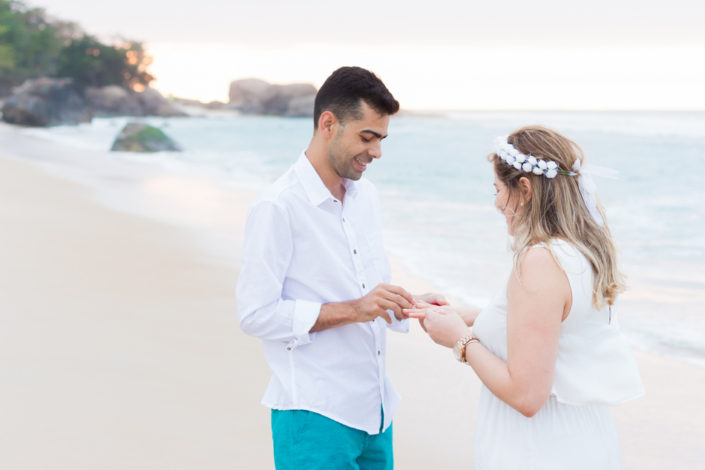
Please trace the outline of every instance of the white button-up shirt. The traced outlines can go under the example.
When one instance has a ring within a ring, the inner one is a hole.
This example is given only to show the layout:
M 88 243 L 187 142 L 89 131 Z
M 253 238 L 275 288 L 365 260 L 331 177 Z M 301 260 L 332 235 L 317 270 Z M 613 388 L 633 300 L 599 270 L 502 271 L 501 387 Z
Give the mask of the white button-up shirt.
M 274 373 L 261 403 L 275 410 L 304 409 L 324 415 L 345 425 L 375 434 L 389 425 L 400 400 L 385 373 L 387 323 L 382 318 L 309 333 L 316 321 L 322 304 L 359 299 L 380 283 L 390 281 L 390 267 L 382 243 L 378 196 L 373 185 L 363 178 L 358 181 L 345 180 L 346 193 L 343 202 L 333 198 L 306 156 L 302 154 L 296 163 L 266 191 L 250 208 L 246 225 L 242 267 L 237 288 L 237 301 L 240 326 L 248 334 L 263 339 L 265 358 Z M 408 320 L 397 321 L 392 313 L 393 323 L 388 327 L 403 332 L 408 331 Z M 380 423 L 382 406 L 384 410 L 384 423 Z

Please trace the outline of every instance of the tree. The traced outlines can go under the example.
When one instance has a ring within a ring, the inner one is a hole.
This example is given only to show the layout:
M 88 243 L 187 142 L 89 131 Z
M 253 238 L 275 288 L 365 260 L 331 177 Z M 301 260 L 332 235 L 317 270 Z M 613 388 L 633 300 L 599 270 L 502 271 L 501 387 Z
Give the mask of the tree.
M 125 86 L 136 91 L 140 91 L 147 87 L 150 82 L 154 80 L 154 76 L 147 72 L 147 68 L 152 64 L 152 57 L 147 55 L 141 42 L 133 41 L 126 41 L 123 46 L 126 58 L 126 67 L 124 75 L 125 82 Z
M 28 9 L 20 2 L 12 0 L 0 0 L 0 82 L 12 84 L 18 84 L 28 78 L 35 78 L 41 76 L 50 75 L 56 70 L 56 59 L 60 50 L 65 46 L 62 39 L 58 34 L 53 22 L 48 18 L 44 10 L 39 8 Z
M 57 77 L 71 77 L 80 87 L 117 85 L 126 88 L 146 87 L 153 78 L 146 70 L 151 60 L 144 52 L 141 42 L 127 42 L 122 46 L 107 46 L 88 34 L 73 40 L 59 53 Z
M 7 94 L 10 88 L 28 79 L 43 76 L 72 78 L 80 87 L 116 85 L 131 89 L 143 89 L 155 78 L 146 71 L 152 60 L 145 52 L 141 42 L 122 40 L 120 45 L 108 45 L 85 33 L 74 23 L 52 19 L 41 8 L 27 8 L 20 0 L 0 0 L 0 96 Z

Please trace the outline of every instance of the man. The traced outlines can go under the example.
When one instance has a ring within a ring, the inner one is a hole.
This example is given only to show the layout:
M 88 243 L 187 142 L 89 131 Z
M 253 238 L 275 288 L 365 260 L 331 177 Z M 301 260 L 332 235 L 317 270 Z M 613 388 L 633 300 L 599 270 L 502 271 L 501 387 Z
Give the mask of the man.
M 386 138 L 390 116 L 396 113 L 400 106 L 378 77 L 360 67 L 344 67 L 335 71 L 318 90 L 314 106 L 314 133 L 308 147 L 290 169 L 262 194 L 250 209 L 246 226 L 242 268 L 237 291 L 240 326 L 247 334 L 263 339 L 265 357 L 274 374 L 261 402 L 270 408 L 276 469 L 393 469 L 391 420 L 400 399 L 385 374 L 386 327 L 406 333 L 409 324 L 401 310 L 412 306 L 415 298 L 399 286 L 388 285 L 391 270 L 382 245 L 378 196 L 372 184 L 361 176 L 369 164 L 381 157 L 381 141 Z

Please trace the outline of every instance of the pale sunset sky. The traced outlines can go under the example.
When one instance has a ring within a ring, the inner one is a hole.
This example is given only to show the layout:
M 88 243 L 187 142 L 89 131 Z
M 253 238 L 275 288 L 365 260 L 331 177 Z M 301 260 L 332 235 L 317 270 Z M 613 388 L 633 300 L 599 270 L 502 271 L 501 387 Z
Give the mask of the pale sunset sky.
M 257 77 L 276 83 L 303 81 L 319 86 L 334 69 L 342 65 L 358 65 L 371 69 L 380 76 L 405 108 L 426 110 L 447 109 L 705 109 L 705 2 L 696 0 L 594 0 L 578 2 L 567 0 L 452 1 L 368 0 L 340 2 L 265 0 L 233 1 L 213 0 L 183 1 L 132 0 L 112 1 L 80 0 L 28 0 L 29 5 L 42 7 L 55 17 L 79 23 L 88 32 L 108 41 L 117 35 L 143 41 L 155 61 L 149 70 L 158 78 L 152 85 L 163 93 L 190 98 L 227 101 L 228 85 L 233 79 Z

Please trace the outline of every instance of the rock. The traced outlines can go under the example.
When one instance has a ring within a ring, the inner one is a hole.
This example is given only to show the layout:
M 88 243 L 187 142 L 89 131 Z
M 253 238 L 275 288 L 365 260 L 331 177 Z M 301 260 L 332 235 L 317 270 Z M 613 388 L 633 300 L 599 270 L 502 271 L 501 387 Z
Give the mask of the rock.
M 87 99 L 91 102 L 95 114 L 102 116 L 139 116 L 143 115 L 142 106 L 135 93 L 119 86 L 114 85 L 103 87 L 87 87 L 85 93 Z
M 135 122 L 129 122 L 124 127 L 114 142 L 111 151 L 144 152 L 175 151 L 181 151 L 180 147 L 160 129 L 146 124 Z
M 232 82 L 230 88 L 230 99 L 229 108 L 238 110 L 247 114 L 261 114 L 287 116 L 313 116 L 313 103 L 316 93 L 316 89 L 313 85 L 301 83 L 282 85 L 274 85 L 258 79 L 245 79 Z
M 180 117 L 188 116 L 187 114 L 180 110 L 165 98 L 156 90 L 148 87 L 145 91 L 135 94 L 142 107 L 142 115 L 147 116 Z
M 270 86 L 268 82 L 258 79 L 243 79 L 235 81 L 230 84 L 229 97 L 229 101 L 232 107 L 240 109 L 247 113 L 251 110 L 256 110 L 260 108 L 261 97 Z
M 0 78 L 0 98 L 2 98 L 9 97 L 12 93 L 12 85 L 8 82 Z
M 91 106 L 70 78 L 58 79 L 42 78 L 28 80 L 19 87 L 14 89 L 14 94 L 6 100 L 2 108 L 3 120 L 9 123 L 30 126 L 74 125 L 91 121 L 93 114 Z
M 227 103 L 219 101 L 202 102 L 198 100 L 175 97 L 171 101 L 182 110 L 191 115 L 199 111 L 226 111 L 230 110 L 230 105 Z
M 210 102 L 202 104 L 203 107 L 209 110 L 227 110 L 231 109 L 231 108 L 228 103 L 223 102 L 219 101 L 210 101 Z
M 107 86 L 105 87 L 90 87 L 86 89 L 86 96 L 91 103 L 96 114 L 102 116 L 152 116 L 177 117 L 188 115 L 171 103 L 156 90 L 148 88 L 143 92 L 136 92 L 117 86 Z
M 205 105 L 201 101 L 194 99 L 185 98 L 177 97 L 173 97 L 171 100 L 172 103 L 180 107 L 202 107 Z
M 292 98 L 289 102 L 287 111 L 285 115 L 293 117 L 311 117 L 313 114 L 315 94 L 310 95 L 300 96 Z
M 226 102 L 218 101 L 202 102 L 198 100 L 176 97 L 171 97 L 170 101 L 189 116 L 194 117 L 201 117 L 217 115 L 236 115 L 241 114 L 239 110 L 235 108 Z
M 289 115 L 290 104 L 294 100 L 310 99 L 311 104 L 316 94 L 316 88 L 309 84 L 290 84 L 288 85 L 272 85 L 266 90 L 262 100 L 263 110 L 263 114 L 268 114 L 285 116 Z M 311 105 L 310 111 L 306 115 L 313 115 L 313 105 Z

